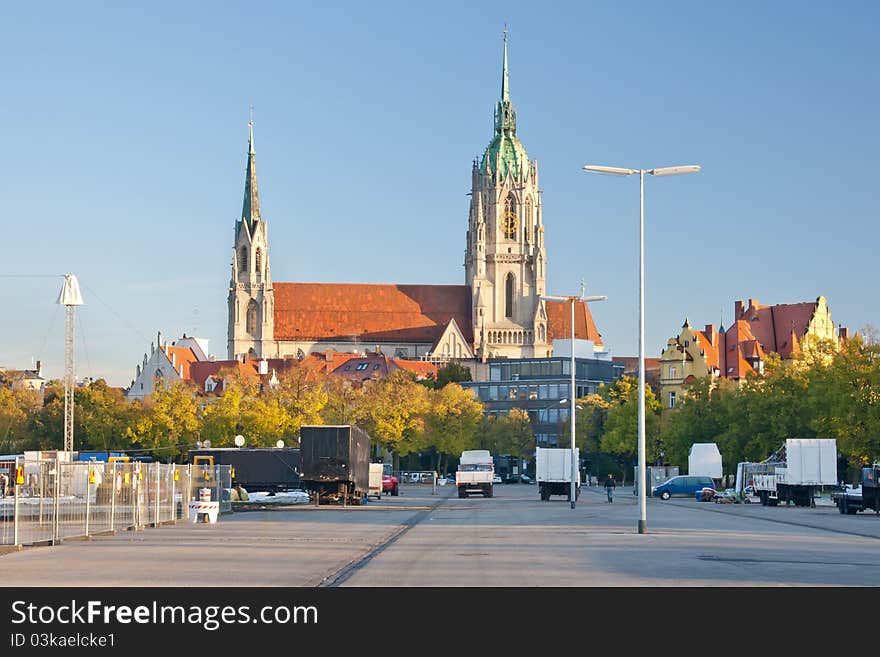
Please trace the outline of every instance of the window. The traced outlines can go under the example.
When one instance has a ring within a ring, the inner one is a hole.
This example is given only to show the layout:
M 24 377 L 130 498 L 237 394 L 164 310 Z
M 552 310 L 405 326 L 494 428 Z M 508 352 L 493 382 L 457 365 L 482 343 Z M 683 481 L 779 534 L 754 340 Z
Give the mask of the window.
M 257 333 L 258 306 L 255 300 L 252 299 L 248 305 L 246 317 L 246 330 L 249 334 L 254 335 Z
M 509 318 L 513 318 L 513 298 L 515 287 L 515 281 L 513 273 L 508 273 L 506 278 L 505 289 L 505 317 Z
M 361 363 L 357 365 L 356 370 L 357 371 L 363 371 L 367 369 L 368 365 L 368 363 Z
M 668 395 L 669 403 L 669 408 L 675 408 L 676 400 L 676 394 L 673 390 L 672 392 L 669 392 L 669 397 Z
M 350 371 L 350 365 L 345 365 L 343 369 L 343 371 Z
M 239 259 L 239 270 L 243 272 L 248 272 L 248 254 L 246 246 L 242 246 L 240 250 Z
M 379 369 L 380 368 L 380 364 L 376 363 L 378 364 L 374 364 L 373 368 L 372 368 L 374 371 Z
M 669 378 L 675 378 L 676 376 L 677 371 L 675 366 L 670 366 L 669 369 L 668 374 Z
M 257 248 L 255 252 L 255 269 L 256 273 L 261 273 L 261 258 L 262 254 L 260 248 Z

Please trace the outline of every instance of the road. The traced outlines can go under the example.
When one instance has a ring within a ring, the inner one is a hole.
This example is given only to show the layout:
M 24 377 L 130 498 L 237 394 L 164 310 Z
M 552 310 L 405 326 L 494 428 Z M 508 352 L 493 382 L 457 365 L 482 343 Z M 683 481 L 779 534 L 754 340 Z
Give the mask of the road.
M 362 507 L 275 507 L 225 514 L 215 526 L 185 522 L 47 547 L 30 548 L 1 555 L 2 586 L 339 586 L 360 587 L 557 586 L 666 587 L 689 586 L 880 586 L 880 518 L 872 514 L 841 516 L 834 507 L 801 508 L 701 503 L 691 499 L 647 500 L 648 534 L 637 534 L 638 500 L 630 488 L 619 488 L 611 505 L 599 488 L 584 489 L 574 511 L 562 496 L 541 503 L 534 485 L 497 485 L 495 497 L 458 499 L 451 487 L 403 486 L 400 497 L 386 497 Z

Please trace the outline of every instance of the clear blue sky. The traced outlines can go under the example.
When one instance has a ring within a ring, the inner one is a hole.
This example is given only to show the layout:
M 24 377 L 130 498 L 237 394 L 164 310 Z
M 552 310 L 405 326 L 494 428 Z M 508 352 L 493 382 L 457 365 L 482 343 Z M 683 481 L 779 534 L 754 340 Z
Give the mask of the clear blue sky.
M 647 352 L 654 357 L 688 314 L 694 326 L 731 320 L 735 299 L 756 298 L 765 305 L 828 298 L 833 320 L 854 329 L 880 324 L 874 265 L 880 236 L 876 207 L 877 118 L 880 5 L 870 2 L 694 2 L 445 3 L 216 3 L 20 3 L 6 6 L 0 33 L 5 157 L 0 160 L 4 246 L 0 269 L 0 364 L 18 369 L 41 357 L 47 376 L 63 373 L 63 309 L 54 303 L 65 271 L 78 275 L 86 304 L 78 312 L 77 373 L 126 386 L 158 330 L 170 338 L 185 332 L 209 338 L 212 353 L 225 358 L 226 300 L 234 223 L 242 208 L 249 106 L 255 106 L 257 166 L 264 219 L 268 221 L 273 279 L 280 281 L 462 284 L 471 164 L 492 137 L 492 110 L 500 92 L 501 33 L 506 20 L 510 36 L 510 84 L 522 142 L 541 168 L 550 294 L 577 294 L 583 277 L 589 293 L 610 296 L 592 307 L 600 331 L 615 356 L 637 354 L 638 179 L 585 174 L 584 163 L 638 167 L 701 164 L 699 175 L 646 180 Z

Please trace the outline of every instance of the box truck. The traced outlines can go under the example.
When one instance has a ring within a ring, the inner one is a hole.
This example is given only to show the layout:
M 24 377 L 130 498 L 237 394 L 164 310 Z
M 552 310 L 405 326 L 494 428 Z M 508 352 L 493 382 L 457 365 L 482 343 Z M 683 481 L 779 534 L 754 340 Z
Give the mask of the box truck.
M 835 439 L 788 439 L 780 449 L 762 463 L 766 472 L 753 474 L 751 478 L 753 482 L 752 487 L 764 506 L 775 506 L 780 502 L 793 503 L 797 506 L 815 506 L 814 499 L 821 486 L 837 486 L 837 452 Z
M 548 501 L 551 495 L 564 495 L 570 502 L 571 498 L 572 464 L 571 450 L 564 448 L 546 448 L 536 447 L 536 480 L 541 500 Z M 580 486 L 580 473 L 577 467 L 579 460 L 579 448 L 575 448 L 575 498 L 579 498 Z
M 456 477 L 456 483 L 459 498 L 466 498 L 472 493 L 480 493 L 485 497 L 493 497 L 494 469 L 494 462 L 489 450 L 464 450 L 461 455 Z

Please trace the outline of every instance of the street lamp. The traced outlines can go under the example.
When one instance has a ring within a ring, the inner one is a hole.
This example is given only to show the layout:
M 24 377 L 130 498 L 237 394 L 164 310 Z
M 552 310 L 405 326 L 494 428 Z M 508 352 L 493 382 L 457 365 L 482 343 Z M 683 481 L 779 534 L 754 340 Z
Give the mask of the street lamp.
M 644 177 L 646 173 L 655 176 L 675 175 L 698 172 L 702 168 L 698 165 L 689 165 L 648 169 L 636 169 L 591 165 L 584 165 L 584 171 L 627 176 L 638 173 L 640 177 L 640 212 L 639 235 L 639 375 L 638 398 L 638 456 L 639 468 L 638 481 L 640 516 L 638 523 L 638 533 L 643 534 L 647 532 L 646 513 L 646 495 L 645 491 L 646 475 L 645 450 L 645 372 L 644 349 L 645 334 L 644 325 L 644 207 Z
M 575 374 L 575 329 L 574 320 L 575 316 L 574 309 L 576 300 L 580 300 L 585 302 L 606 300 L 607 296 L 603 295 L 597 296 L 573 296 L 567 297 L 559 296 L 541 295 L 541 301 L 570 301 L 571 309 L 571 368 L 571 381 L 570 394 L 573 401 L 576 397 Z M 570 415 L 571 427 L 571 468 L 570 501 L 571 509 L 575 509 L 576 503 L 576 475 L 575 428 L 575 404 L 572 402 Z

